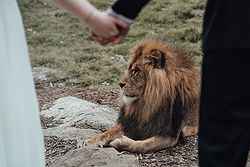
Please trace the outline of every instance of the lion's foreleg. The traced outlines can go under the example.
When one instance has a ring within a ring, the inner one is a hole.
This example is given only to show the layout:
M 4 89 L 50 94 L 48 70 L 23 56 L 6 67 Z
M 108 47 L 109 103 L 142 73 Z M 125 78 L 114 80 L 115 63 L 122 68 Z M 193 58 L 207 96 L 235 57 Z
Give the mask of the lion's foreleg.
M 111 142 L 110 141 L 110 145 L 120 151 L 126 151 L 138 153 L 145 153 L 158 151 L 168 147 L 174 146 L 177 143 L 178 139 L 179 138 L 167 137 L 163 137 L 157 136 L 153 137 L 143 140 L 134 140 L 129 138 L 125 136 L 121 136 L 123 137 L 118 138 Z
M 118 124 L 113 127 L 104 132 L 105 133 L 98 134 L 91 138 L 86 141 L 86 144 L 89 145 L 89 144 L 91 145 L 95 145 L 104 146 L 109 144 L 109 142 L 113 140 L 122 136 L 123 134 L 122 130 L 122 126 L 119 124 Z

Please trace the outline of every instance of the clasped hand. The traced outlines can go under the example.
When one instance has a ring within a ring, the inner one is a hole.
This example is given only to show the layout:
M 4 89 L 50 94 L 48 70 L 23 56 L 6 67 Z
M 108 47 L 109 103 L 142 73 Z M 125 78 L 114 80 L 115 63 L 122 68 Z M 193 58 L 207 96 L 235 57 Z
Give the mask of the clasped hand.
M 110 15 L 106 12 L 95 11 L 92 15 L 89 16 L 88 20 L 88 24 L 91 30 L 91 34 L 92 38 L 93 39 L 97 42 L 102 45 L 105 45 L 110 43 L 115 44 L 119 43 L 126 35 L 129 29 L 129 24 L 121 20 L 117 17 L 113 16 Z

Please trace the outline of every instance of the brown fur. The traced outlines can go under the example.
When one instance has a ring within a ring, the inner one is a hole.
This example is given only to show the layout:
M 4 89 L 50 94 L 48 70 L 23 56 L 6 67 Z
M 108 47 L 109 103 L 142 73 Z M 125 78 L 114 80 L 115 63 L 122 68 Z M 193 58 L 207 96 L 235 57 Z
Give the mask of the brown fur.
M 179 51 L 174 49 L 167 44 L 157 40 L 146 40 L 136 45 L 131 54 L 132 55 L 127 72 L 125 74 L 121 82 L 123 93 L 128 97 L 136 97 L 137 99 L 130 104 L 124 103 L 121 108 L 121 114 L 118 120 L 119 127 L 123 127 L 121 129 L 122 133 L 119 132 L 119 138 L 114 140 L 105 140 L 108 142 L 114 147 L 120 150 L 125 150 L 133 152 L 144 152 L 153 151 L 172 146 L 176 144 L 182 130 L 185 136 L 195 135 L 197 133 L 198 123 L 199 90 L 199 74 L 194 62 L 190 57 Z M 159 129 L 155 128 L 153 124 L 160 124 L 159 126 L 167 128 L 167 125 L 171 124 L 171 121 L 175 121 L 173 117 L 174 112 L 172 107 L 174 106 L 178 99 L 187 112 L 184 116 L 174 135 L 169 135 L 158 133 Z M 139 131 L 143 129 L 143 126 L 152 124 L 152 132 L 147 132 L 153 135 L 145 134 L 146 139 L 142 137 L 142 141 L 133 140 L 133 135 L 129 135 L 130 127 L 126 129 L 126 127 L 133 122 L 125 122 L 132 119 L 136 122 L 137 127 L 131 127 Z M 161 122 L 154 119 L 155 114 L 161 114 L 169 117 L 168 121 Z M 149 149 L 145 149 L 145 145 L 150 145 L 147 143 L 151 143 Z M 123 134 L 132 138 L 122 137 Z
M 196 113 L 198 109 L 199 85 L 199 74 L 197 69 L 194 64 L 194 61 L 189 57 L 179 51 L 172 48 L 165 43 L 155 40 L 146 40 L 134 47 L 132 53 L 132 58 L 129 64 L 131 65 L 136 64 L 140 64 L 141 59 L 150 55 L 150 51 L 155 49 L 160 50 L 165 53 L 165 57 L 167 61 L 167 65 L 164 70 L 158 69 L 153 69 L 152 66 L 145 66 L 145 70 L 148 75 L 149 80 L 147 80 L 146 88 L 145 88 L 143 96 L 141 99 L 144 103 L 136 103 L 140 105 L 135 106 L 140 112 L 138 116 L 138 122 L 144 122 L 148 121 L 150 117 L 156 112 L 160 112 L 159 108 L 169 102 L 169 107 L 173 103 L 178 91 L 180 94 L 182 103 L 188 106 L 191 111 L 196 111 Z M 128 115 L 132 113 L 133 112 L 129 112 Z

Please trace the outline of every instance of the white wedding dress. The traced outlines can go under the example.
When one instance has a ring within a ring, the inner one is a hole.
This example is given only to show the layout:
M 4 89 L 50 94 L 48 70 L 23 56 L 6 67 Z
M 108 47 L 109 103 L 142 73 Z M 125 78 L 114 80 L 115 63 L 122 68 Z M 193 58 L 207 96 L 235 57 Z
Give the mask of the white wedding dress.
M 40 123 L 38 105 L 34 88 L 31 70 L 24 33 L 22 21 L 17 4 L 16 0 L 0 0 L 0 167 L 45 167 L 44 158 L 44 151 L 43 138 Z

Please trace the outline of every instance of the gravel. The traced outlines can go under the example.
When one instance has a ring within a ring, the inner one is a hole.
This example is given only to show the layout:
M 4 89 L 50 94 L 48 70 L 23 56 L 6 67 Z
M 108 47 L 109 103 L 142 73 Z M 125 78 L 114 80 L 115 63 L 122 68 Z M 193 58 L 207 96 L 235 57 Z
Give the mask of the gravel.
M 175 147 L 169 148 L 155 153 L 149 154 L 137 154 L 139 161 L 140 167 L 197 167 L 198 158 L 197 149 L 197 137 L 190 137 L 181 140 Z M 43 88 L 41 87 L 37 89 L 38 98 L 40 103 L 40 108 L 48 108 L 53 102 L 55 100 L 61 97 L 68 96 L 73 96 L 99 104 L 104 104 L 110 106 L 117 110 L 119 109 L 119 90 L 110 88 L 86 88 L 69 87 L 71 88 L 63 87 L 47 87 Z M 65 154 L 69 151 L 77 148 L 77 141 L 73 140 L 67 140 L 60 138 L 51 136 L 53 137 L 45 137 L 46 157 L 47 166 L 55 161 L 59 157 Z M 42 124 L 44 129 L 57 126 L 60 122 L 52 122 L 51 119 L 41 118 Z
M 155 153 L 149 154 L 145 154 L 139 155 L 140 165 L 142 167 L 161 167 L 165 166 L 178 167 L 195 167 L 198 162 L 197 140 L 198 139 L 194 137 L 190 137 L 184 139 L 178 143 L 175 147 L 169 148 Z
M 66 140 L 61 138 L 55 137 L 57 136 L 53 136 L 51 137 L 45 137 L 45 147 L 46 151 L 45 153 L 46 163 L 46 167 L 48 167 L 49 166 L 59 158 L 64 155 L 69 151 L 72 150 L 77 149 L 77 140 L 69 140 L 71 139 Z

